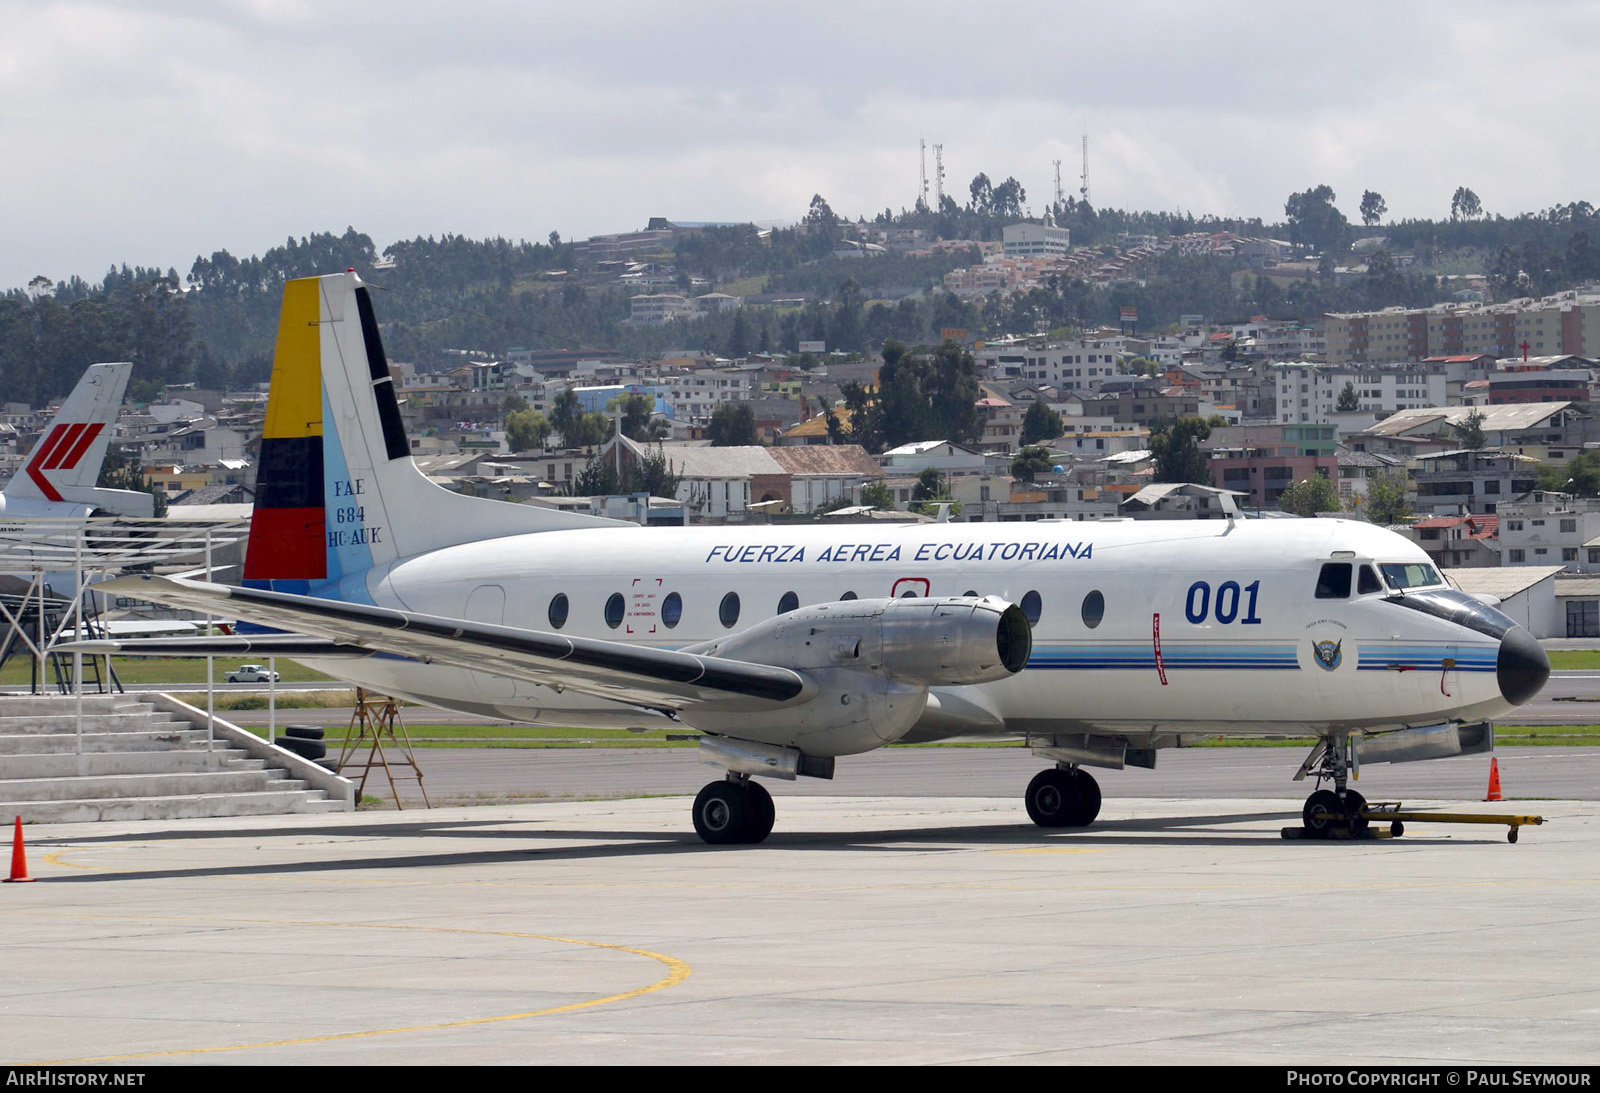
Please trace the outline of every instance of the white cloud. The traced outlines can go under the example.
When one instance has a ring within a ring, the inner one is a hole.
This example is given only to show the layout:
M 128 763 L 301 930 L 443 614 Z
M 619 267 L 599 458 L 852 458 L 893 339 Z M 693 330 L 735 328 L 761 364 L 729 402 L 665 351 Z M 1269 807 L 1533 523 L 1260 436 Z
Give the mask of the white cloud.
M 0 285 L 21 285 L 34 274 L 95 276 L 114 261 L 186 267 L 197 252 L 257 252 L 290 236 L 354 225 L 379 241 L 449 231 L 541 239 L 553 227 L 570 237 L 640 226 L 649 215 L 724 219 L 798 217 L 818 191 L 845 215 L 908 207 L 916 198 L 918 138 L 944 142 L 948 192 L 963 201 L 972 175 L 1017 176 L 1036 211 L 1050 196 L 1057 157 L 1069 192 L 1077 189 L 1079 133 L 1088 124 L 1095 203 L 1277 218 L 1289 192 L 1327 181 L 1352 217 L 1363 187 L 1384 192 L 1393 216 L 1443 215 L 1456 185 L 1472 185 L 1491 211 L 1511 212 L 1594 196 L 1600 136 L 1587 122 L 1581 76 L 1600 43 L 1600 11 L 1576 2 L 1270 5 L 1266 3 L 1009 4 L 1002 19 L 957 3 L 812 4 L 796 9 L 732 3 L 459 6 L 242 0 L 229 3 L 0 3 L 0 140 L 10 169 L 0 173 L 0 198 L 13 211 L 0 230 Z

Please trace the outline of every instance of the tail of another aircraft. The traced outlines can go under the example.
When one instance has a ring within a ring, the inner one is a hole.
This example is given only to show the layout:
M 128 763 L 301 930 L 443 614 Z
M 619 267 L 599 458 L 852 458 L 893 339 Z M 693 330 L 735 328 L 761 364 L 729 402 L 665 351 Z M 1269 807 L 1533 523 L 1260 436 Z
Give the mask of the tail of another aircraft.
M 245 585 L 369 603 L 365 577 L 371 569 L 444 547 L 509 535 L 566 528 L 631 525 L 583 515 L 456 494 L 427 480 L 411 457 L 367 285 L 352 272 L 286 282 L 259 463 L 254 513 L 244 572 Z
M 92 364 L 65 400 L 20 471 L 3 491 L 8 499 L 93 506 L 118 515 L 151 516 L 155 500 L 146 492 L 100 489 L 96 485 L 111 438 L 111 427 L 117 419 L 133 365 L 129 362 Z

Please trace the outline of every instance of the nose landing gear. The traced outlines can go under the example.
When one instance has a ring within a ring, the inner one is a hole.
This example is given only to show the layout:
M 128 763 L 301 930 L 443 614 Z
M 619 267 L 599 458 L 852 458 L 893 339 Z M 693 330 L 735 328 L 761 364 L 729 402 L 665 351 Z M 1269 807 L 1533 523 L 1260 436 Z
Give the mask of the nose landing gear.
M 1366 800 L 1359 792 L 1347 788 L 1347 779 L 1352 766 L 1352 749 L 1348 736 L 1321 739 L 1301 768 L 1297 779 L 1314 770 L 1319 788 L 1308 797 L 1302 811 L 1303 828 L 1297 833 L 1298 837 L 1313 839 L 1358 839 L 1367 835 Z M 1324 779 L 1333 781 L 1333 790 L 1320 788 Z

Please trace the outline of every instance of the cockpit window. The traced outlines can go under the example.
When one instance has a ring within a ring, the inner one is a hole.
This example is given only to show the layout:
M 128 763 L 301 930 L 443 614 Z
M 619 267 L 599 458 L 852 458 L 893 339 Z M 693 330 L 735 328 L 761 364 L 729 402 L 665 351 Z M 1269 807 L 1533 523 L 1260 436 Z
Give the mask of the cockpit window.
M 1433 566 L 1425 563 L 1391 563 L 1379 565 L 1383 576 L 1392 589 L 1403 590 L 1443 585 L 1445 583 Z
M 1352 568 L 1351 563 L 1327 563 L 1322 566 L 1316 588 L 1315 596 L 1319 599 L 1348 599 L 1351 590 Z
M 1383 591 L 1383 587 L 1372 567 L 1364 564 L 1359 568 L 1358 589 L 1359 594 L 1379 593 Z

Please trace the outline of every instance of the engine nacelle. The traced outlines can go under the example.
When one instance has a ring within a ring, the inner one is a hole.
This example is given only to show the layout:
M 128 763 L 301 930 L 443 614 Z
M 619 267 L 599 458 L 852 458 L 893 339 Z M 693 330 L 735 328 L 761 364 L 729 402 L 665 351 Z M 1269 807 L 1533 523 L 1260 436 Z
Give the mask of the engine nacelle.
M 954 686 L 993 682 L 1021 671 L 1031 652 L 1031 629 L 1021 609 L 998 598 L 909 598 L 865 599 L 813 605 L 770 619 L 738 634 L 687 648 L 683 651 L 786 667 L 799 671 L 842 669 L 869 673 L 889 680 L 923 686 Z
M 722 706 L 688 707 L 680 714 L 686 723 L 715 734 L 797 748 L 814 756 L 848 755 L 874 749 L 902 737 L 922 716 L 930 686 L 956 686 L 1000 680 L 1022 669 L 1031 653 L 1031 630 L 1020 608 L 1000 600 L 957 597 L 940 599 L 884 599 L 845 601 L 804 607 L 723 639 L 687 647 L 684 651 L 791 668 L 805 675 L 810 685 L 806 698 L 786 707 L 739 713 Z

